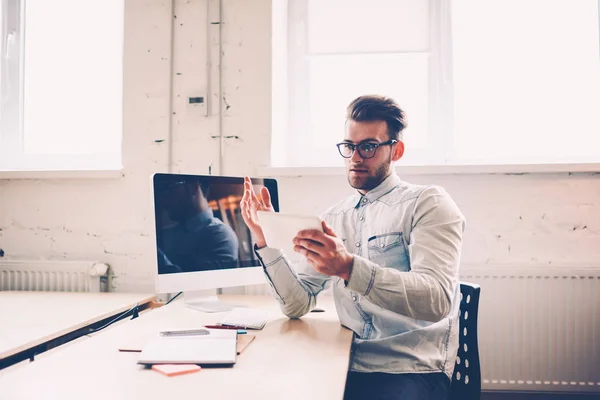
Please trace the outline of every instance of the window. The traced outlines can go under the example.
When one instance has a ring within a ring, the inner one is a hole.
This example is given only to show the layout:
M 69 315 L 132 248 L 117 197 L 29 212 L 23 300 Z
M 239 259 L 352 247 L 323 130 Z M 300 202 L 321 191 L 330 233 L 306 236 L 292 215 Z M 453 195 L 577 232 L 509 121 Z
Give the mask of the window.
M 344 136 L 345 107 L 358 95 L 372 93 L 387 95 L 396 99 L 407 114 L 408 127 L 404 134 L 406 149 L 403 165 L 600 163 L 600 120 L 595 116 L 600 108 L 600 61 L 598 0 L 396 0 L 273 0 L 274 92 L 272 166 L 339 166 L 341 162 L 334 145 Z
M 123 0 L 96 1 L 92 0 L 20 0 L 3 0 L 0 27 L 2 33 L 0 79 L 1 102 L 0 107 L 0 170 L 80 170 L 117 169 L 121 168 L 123 37 Z

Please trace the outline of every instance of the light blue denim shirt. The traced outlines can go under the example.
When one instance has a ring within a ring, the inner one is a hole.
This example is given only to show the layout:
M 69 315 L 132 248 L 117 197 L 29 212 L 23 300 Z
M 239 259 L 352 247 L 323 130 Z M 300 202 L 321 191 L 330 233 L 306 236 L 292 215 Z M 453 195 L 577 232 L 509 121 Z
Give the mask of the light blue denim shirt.
M 464 217 L 450 196 L 440 187 L 413 185 L 405 182 L 393 173 L 376 188 L 363 195 L 357 194 L 340 202 L 326 211 L 322 216 L 344 242 L 347 250 L 355 255 L 351 275 L 347 282 L 338 277 L 329 277 L 316 272 L 306 261 L 292 267 L 288 259 L 280 250 L 267 247 L 255 250 L 263 265 L 274 296 L 279 302 L 283 313 L 291 318 L 300 317 L 315 307 L 317 295 L 330 283 L 341 324 L 355 332 L 350 369 L 359 372 L 413 373 L 443 372 L 451 379 L 458 348 L 459 270 L 462 236 L 465 224 Z

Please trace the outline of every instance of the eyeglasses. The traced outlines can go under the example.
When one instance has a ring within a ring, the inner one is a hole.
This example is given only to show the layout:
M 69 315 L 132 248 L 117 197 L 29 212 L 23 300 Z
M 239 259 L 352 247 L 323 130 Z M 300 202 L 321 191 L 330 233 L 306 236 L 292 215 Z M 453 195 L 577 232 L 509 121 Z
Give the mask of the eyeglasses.
M 368 159 L 374 157 L 379 146 L 390 145 L 397 143 L 397 140 L 390 140 L 385 142 L 379 143 L 368 142 L 364 142 L 357 144 L 352 143 L 348 142 L 343 142 L 336 144 L 337 147 L 340 154 L 343 158 L 349 158 L 353 156 L 356 149 L 360 157 L 364 159 Z

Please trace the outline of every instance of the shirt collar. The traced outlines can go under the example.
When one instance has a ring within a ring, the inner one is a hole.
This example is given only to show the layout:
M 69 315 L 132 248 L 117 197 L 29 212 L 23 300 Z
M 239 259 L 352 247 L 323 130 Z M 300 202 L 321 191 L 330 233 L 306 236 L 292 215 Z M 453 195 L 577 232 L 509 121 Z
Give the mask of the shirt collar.
M 375 201 L 386 194 L 390 192 L 393 188 L 397 186 L 401 183 L 401 179 L 400 179 L 393 170 L 390 175 L 381 182 L 378 186 L 373 189 L 369 191 L 364 195 L 359 194 L 358 192 L 357 201 L 354 207 L 358 207 L 361 203 L 361 201 L 365 203 L 370 203 Z

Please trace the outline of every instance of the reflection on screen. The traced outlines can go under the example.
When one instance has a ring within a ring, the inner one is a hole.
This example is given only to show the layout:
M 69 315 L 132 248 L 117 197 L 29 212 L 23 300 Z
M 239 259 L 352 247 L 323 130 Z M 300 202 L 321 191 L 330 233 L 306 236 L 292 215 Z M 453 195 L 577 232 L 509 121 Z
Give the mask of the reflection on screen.
M 155 214 L 157 241 L 157 253 L 159 274 L 200 271 L 246 267 L 260 265 L 252 248 L 253 241 L 250 232 L 242 218 L 240 204 L 243 194 L 243 182 L 235 183 L 225 183 L 191 177 L 172 176 L 166 179 L 155 181 Z M 254 184 L 255 191 L 259 191 L 262 185 Z

